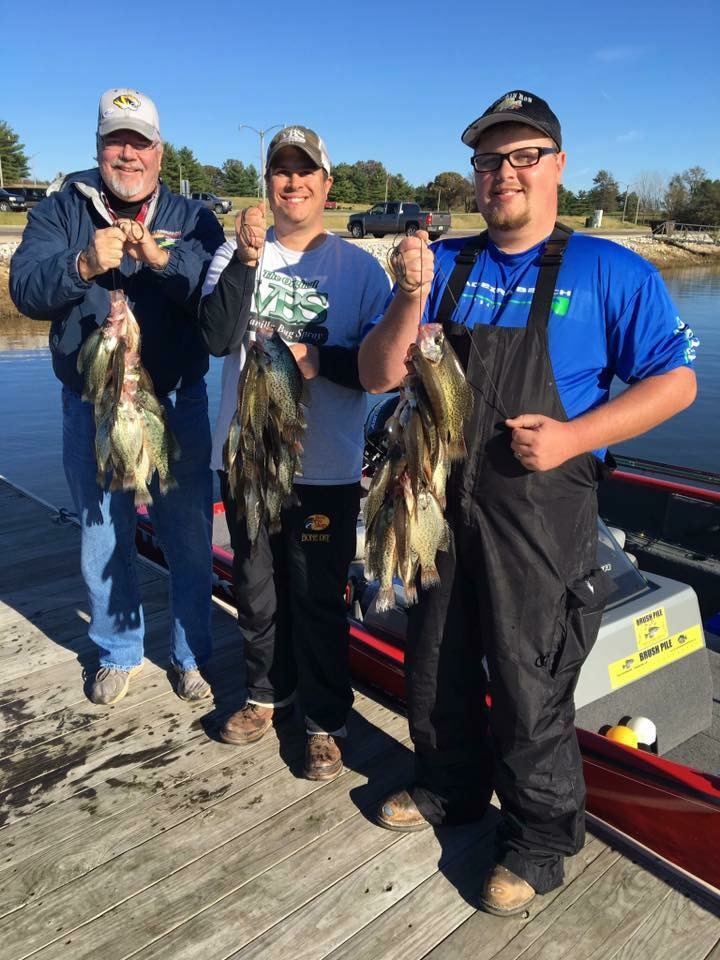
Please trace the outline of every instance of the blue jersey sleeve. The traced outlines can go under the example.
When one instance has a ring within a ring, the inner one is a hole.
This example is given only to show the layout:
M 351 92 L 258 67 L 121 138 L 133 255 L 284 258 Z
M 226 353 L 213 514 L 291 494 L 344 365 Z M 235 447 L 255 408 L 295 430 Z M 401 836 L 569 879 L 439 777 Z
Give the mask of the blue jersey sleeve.
M 607 332 L 609 353 L 616 375 L 626 383 L 632 383 L 648 377 L 662 374 L 683 365 L 693 365 L 698 341 L 689 327 L 681 320 L 662 279 L 656 270 L 652 270 L 640 287 L 628 301 L 619 316 L 609 319 Z

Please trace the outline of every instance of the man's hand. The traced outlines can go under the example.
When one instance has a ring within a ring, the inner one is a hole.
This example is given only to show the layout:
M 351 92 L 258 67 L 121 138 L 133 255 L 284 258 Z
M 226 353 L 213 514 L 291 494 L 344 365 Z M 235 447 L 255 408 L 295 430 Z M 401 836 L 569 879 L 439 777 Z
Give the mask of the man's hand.
M 304 378 L 308 380 L 316 377 L 319 372 L 319 351 L 317 347 L 311 344 L 299 343 L 293 343 L 288 346 L 293 355 Z
M 116 226 L 121 230 L 125 239 L 125 249 L 131 258 L 144 263 L 156 270 L 163 270 L 169 261 L 169 252 L 158 245 L 148 229 L 142 223 L 128 219 L 119 219 Z
M 125 243 L 125 235 L 122 230 L 114 226 L 96 230 L 89 246 L 79 254 L 77 265 L 79 274 L 86 282 L 120 265 L 123 256 Z
M 512 430 L 511 448 L 523 467 L 532 471 L 543 471 L 555 468 L 582 451 L 575 448 L 574 430 L 570 422 L 561 422 L 540 414 L 523 414 L 518 417 L 506 420 L 505 425 Z
M 414 300 L 425 300 L 429 292 L 434 270 L 434 255 L 427 245 L 428 235 L 426 231 L 419 230 L 415 235 L 405 237 L 391 253 L 389 260 L 389 265 L 395 281 L 399 289 L 408 297 Z
M 236 217 L 235 228 L 237 244 L 236 257 L 249 267 L 256 267 L 261 257 L 267 230 L 265 204 L 261 203 L 240 211 Z

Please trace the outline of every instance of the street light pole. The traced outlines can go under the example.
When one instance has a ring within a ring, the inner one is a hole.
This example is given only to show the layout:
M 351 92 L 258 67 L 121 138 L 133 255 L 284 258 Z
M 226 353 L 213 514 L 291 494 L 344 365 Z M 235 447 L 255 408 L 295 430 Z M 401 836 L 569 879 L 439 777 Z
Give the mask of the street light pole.
M 37 186 L 37 180 L 35 170 L 35 165 L 34 160 L 39 154 L 34 152 L 29 158 L 30 165 L 31 171 L 33 178 L 34 186 Z
M 627 181 L 625 185 L 626 188 L 624 194 L 624 198 L 622 216 L 621 222 L 624 223 L 626 220 L 626 214 L 628 198 L 629 187 L 629 183 Z M 619 183 L 623 183 L 620 180 Z
M 282 128 L 285 124 L 276 124 L 263 129 L 258 129 L 248 124 L 243 123 L 237 128 L 240 130 L 247 128 L 258 134 L 260 145 L 260 177 L 263 204 L 266 200 L 265 164 L 264 136 L 268 132 L 277 128 Z

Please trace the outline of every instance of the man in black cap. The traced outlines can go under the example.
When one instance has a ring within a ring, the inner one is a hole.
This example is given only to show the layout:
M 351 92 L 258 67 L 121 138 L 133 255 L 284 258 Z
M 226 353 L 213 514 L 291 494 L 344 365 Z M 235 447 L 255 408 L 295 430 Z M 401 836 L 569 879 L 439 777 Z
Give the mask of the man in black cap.
M 464 367 L 475 397 L 464 426 L 468 455 L 449 477 L 446 515 L 454 535 L 450 547 L 436 556 L 441 586 L 420 593 L 420 605 L 410 609 L 406 661 L 409 721 L 416 755 L 415 783 L 387 798 L 376 819 L 389 830 L 408 830 L 475 819 L 484 813 L 494 789 L 500 799 L 504 821 L 497 860 L 485 880 L 479 902 L 487 911 L 504 916 L 524 910 L 535 896 L 563 883 L 563 858 L 580 850 L 584 840 L 584 782 L 574 726 L 573 694 L 580 669 L 595 640 L 607 591 L 606 577 L 596 563 L 597 517 L 596 489 L 608 445 L 639 435 L 690 404 L 695 397 L 694 350 L 697 342 L 677 314 L 657 271 L 633 252 L 603 239 L 577 235 L 556 223 L 557 192 L 565 162 L 559 121 L 543 99 L 520 89 L 502 96 L 465 130 L 461 140 L 472 148 L 477 203 L 489 229 L 478 237 L 449 239 L 428 249 L 421 234 L 400 243 L 404 269 L 391 305 L 360 347 L 360 376 L 367 390 L 379 393 L 397 385 L 405 373 L 403 360 L 420 322 L 440 322 Z M 616 375 L 630 387 L 611 401 L 608 388 Z

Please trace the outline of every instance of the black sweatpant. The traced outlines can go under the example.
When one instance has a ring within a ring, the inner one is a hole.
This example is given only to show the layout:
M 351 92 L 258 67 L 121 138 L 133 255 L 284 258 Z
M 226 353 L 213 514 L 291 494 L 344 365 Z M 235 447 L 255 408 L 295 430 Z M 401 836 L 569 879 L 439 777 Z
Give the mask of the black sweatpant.
M 360 499 L 360 483 L 334 486 L 294 485 L 300 503 L 282 511 L 281 531 L 271 536 L 263 525 L 254 548 L 249 545 L 244 517 L 238 520 L 226 473 L 220 473 L 221 488 L 234 554 L 234 575 L 239 627 L 243 635 L 249 699 L 260 703 L 279 704 L 297 694 L 311 727 L 330 732 L 342 728 L 353 701 L 348 662 L 348 623 L 344 596 L 348 569 L 356 548 L 356 528 Z

